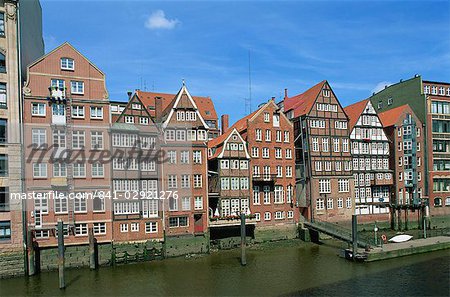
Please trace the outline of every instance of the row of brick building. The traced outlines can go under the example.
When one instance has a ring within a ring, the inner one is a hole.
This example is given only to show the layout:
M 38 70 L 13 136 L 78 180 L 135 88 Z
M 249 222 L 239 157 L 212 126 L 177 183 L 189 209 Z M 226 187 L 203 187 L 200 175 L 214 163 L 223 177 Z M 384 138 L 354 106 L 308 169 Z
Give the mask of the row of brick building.
M 98 243 L 130 243 L 152 241 L 165 242 L 172 238 L 200 238 L 205 242 L 239 235 L 239 214 L 246 213 L 248 234 L 259 240 L 296 237 L 297 224 L 303 220 L 348 221 L 354 213 L 364 221 L 391 220 L 393 227 L 405 227 L 409 220 L 430 205 L 431 216 L 449 214 L 450 199 L 448 183 L 447 143 L 450 83 L 422 82 L 419 77 L 388 87 L 367 99 L 343 108 L 328 81 L 323 81 L 298 95 L 289 97 L 286 89 L 284 99 L 278 103 L 272 98 L 229 128 L 227 115 L 222 115 L 221 131 L 212 98 L 191 96 L 184 82 L 176 94 L 137 91 L 128 93 L 127 102 L 110 101 L 103 72 L 67 42 L 28 65 L 24 86 L 21 118 L 23 169 L 17 179 L 22 181 L 22 187 L 2 187 L 0 243 L 2 250 L 20 249 L 24 239 L 31 237 L 39 249 L 57 246 L 56 222 L 63 220 L 65 241 L 69 245 L 84 245 L 88 243 L 88 231 L 91 227 Z M 8 158 L 3 157 L 3 165 L 8 164 Z

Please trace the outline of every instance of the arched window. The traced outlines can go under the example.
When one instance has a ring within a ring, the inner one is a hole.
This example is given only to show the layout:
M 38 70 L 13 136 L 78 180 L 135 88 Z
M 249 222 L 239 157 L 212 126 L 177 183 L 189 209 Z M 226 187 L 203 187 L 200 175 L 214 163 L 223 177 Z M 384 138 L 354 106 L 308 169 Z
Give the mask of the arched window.
M 2 73 L 6 73 L 6 61 L 5 56 L 4 54 L 0 52 L 0 72 Z
M 442 206 L 442 199 L 438 197 L 434 199 L 434 205 L 435 207 L 439 207 Z

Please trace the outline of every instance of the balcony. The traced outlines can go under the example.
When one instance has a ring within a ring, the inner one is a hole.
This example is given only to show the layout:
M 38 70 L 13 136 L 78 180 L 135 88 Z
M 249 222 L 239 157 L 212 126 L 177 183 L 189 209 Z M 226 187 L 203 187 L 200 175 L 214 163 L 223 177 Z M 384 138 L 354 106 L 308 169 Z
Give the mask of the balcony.
M 375 178 L 372 180 L 371 181 L 371 186 L 374 186 L 393 185 L 393 181 L 392 176 L 390 179 L 386 179 L 384 178 L 380 180 L 380 179 Z
M 219 217 L 210 217 L 210 224 L 209 224 L 211 228 L 215 227 L 234 226 L 239 226 L 241 223 L 240 216 L 234 215 L 229 215 L 231 216 Z M 255 225 L 257 221 L 256 220 L 256 216 L 251 214 L 252 215 L 246 215 L 246 225 L 250 224 Z
M 252 177 L 252 181 L 255 182 L 275 182 L 277 178 L 277 175 L 275 174 L 263 174 L 261 175 L 253 175 Z

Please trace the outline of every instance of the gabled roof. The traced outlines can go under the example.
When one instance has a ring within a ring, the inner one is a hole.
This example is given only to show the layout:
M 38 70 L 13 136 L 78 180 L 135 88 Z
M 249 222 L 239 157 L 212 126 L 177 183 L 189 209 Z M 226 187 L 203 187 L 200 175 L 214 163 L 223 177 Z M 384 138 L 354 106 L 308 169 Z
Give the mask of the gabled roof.
M 155 97 L 162 97 L 162 106 L 163 114 L 168 111 L 172 107 L 176 100 L 177 94 L 161 93 L 151 92 L 147 92 L 139 90 L 136 90 L 136 93 L 149 112 L 154 118 L 155 114 Z M 201 115 L 205 120 L 217 120 L 217 114 L 213 102 L 210 97 L 191 96 L 198 108 Z
M 86 60 L 97 70 L 104 76 L 105 76 L 104 72 L 101 70 L 84 55 L 79 51 L 72 45 L 70 43 L 66 41 L 57 47 L 46 54 L 40 57 L 28 65 L 28 67 L 27 65 L 28 73 L 30 68 L 46 58 L 47 57 L 51 55 L 58 50 L 66 46 L 70 47 L 72 49 L 82 57 Z
M 409 112 L 413 113 L 413 112 L 409 105 L 405 103 L 405 105 L 400 106 L 386 111 L 378 114 L 379 117 L 382 123 L 383 127 L 389 127 L 394 125 L 398 122 L 399 118 L 400 115 L 406 111 Z
M 324 80 L 319 83 L 315 85 L 303 93 L 292 97 L 288 97 L 284 99 L 284 111 L 286 112 L 292 110 L 294 111 L 294 117 L 302 116 L 306 114 L 310 111 L 314 104 L 314 103 L 323 87 L 328 81 Z
M 236 133 L 242 142 L 245 144 L 245 142 L 240 134 L 237 129 L 233 127 L 229 129 L 223 134 L 218 137 L 211 140 L 207 142 L 208 148 L 208 149 L 215 148 L 216 148 L 216 150 L 213 156 L 209 157 L 209 159 L 213 159 L 219 157 L 223 154 L 225 146 L 226 143 L 231 135 L 231 134 Z M 247 157 L 249 157 L 246 146 L 244 146 L 244 147 Z
M 357 123 L 360 116 L 366 107 L 369 101 L 370 100 L 367 99 L 360 101 L 346 107 L 344 109 L 345 112 L 349 118 L 349 127 L 351 131 L 353 128 L 356 124 Z

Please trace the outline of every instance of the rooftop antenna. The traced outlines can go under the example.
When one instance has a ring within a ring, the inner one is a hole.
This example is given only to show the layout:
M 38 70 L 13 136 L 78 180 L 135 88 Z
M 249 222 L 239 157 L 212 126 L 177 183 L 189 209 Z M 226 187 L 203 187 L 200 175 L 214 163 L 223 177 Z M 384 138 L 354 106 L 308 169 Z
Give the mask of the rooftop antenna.
M 245 111 L 246 113 L 248 109 L 248 113 L 249 115 L 252 111 L 252 97 L 251 78 L 251 54 L 249 49 L 248 54 L 248 79 L 249 87 L 248 92 L 249 90 L 248 98 L 244 98 L 245 104 Z

